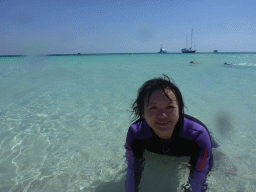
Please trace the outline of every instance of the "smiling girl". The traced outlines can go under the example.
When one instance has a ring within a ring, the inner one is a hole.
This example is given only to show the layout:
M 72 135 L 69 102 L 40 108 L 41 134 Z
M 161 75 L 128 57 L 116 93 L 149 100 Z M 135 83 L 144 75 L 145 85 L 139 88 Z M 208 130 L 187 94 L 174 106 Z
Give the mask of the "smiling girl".
M 190 156 L 190 170 L 189 183 L 183 185 L 183 190 L 188 192 L 192 190 L 198 192 L 204 191 L 208 188 L 205 182 L 208 173 L 211 169 L 213 165 L 212 148 L 218 147 L 218 144 L 213 140 L 212 140 L 208 130 L 204 124 L 197 119 L 186 114 L 184 114 L 184 102 L 180 91 L 176 85 L 170 81 L 169 77 L 164 74 L 164 78 L 154 78 L 144 83 L 138 91 L 138 96 L 132 106 L 135 121 L 130 127 L 128 131 L 125 145 L 126 151 L 126 159 L 128 164 L 125 188 L 127 192 L 132 192 L 139 191 L 139 186 L 144 166 L 144 161 L 143 154 L 144 150 L 164 155 L 175 156 L 179 157 L 184 156 Z

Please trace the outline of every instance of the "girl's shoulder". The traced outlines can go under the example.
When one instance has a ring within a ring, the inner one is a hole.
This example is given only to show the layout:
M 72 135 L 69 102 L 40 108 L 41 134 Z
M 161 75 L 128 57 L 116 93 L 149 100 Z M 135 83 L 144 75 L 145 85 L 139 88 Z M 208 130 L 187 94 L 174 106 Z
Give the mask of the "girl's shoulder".
M 151 134 L 150 128 L 146 121 L 147 120 L 138 120 L 134 122 L 129 128 L 128 133 L 130 133 L 130 135 L 132 135 L 138 139 L 142 140 L 143 139 L 147 138 L 152 137 L 152 132 Z
M 184 114 L 184 122 L 183 131 L 184 129 L 183 135 L 193 135 L 194 137 L 195 138 L 199 136 L 200 135 L 206 138 L 210 138 L 212 145 L 213 148 L 215 148 L 219 147 L 219 145 L 217 141 L 213 138 L 212 134 L 206 126 L 206 125 L 196 118 L 186 114 Z
M 195 125 L 199 125 L 203 127 L 207 130 L 208 130 L 205 124 L 203 123 L 198 119 L 192 116 L 185 114 L 184 115 L 184 120 L 185 122 L 190 124 L 191 126 L 191 124 Z

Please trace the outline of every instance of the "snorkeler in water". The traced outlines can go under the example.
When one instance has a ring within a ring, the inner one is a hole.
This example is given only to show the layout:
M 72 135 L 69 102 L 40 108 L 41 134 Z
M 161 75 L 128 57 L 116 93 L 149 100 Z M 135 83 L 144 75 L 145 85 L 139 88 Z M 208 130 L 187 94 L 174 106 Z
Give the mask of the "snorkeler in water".
M 230 64 L 225 62 L 224 65 L 232 65 L 232 63 L 230 63 Z
M 148 81 L 143 84 L 138 91 L 138 96 L 132 106 L 135 121 L 129 128 L 127 135 L 125 147 L 126 149 L 126 161 L 128 165 L 125 187 L 127 192 L 135 192 L 139 191 L 139 186 L 144 167 L 143 152 L 145 150 L 160 154 L 172 156 L 190 156 L 190 170 L 189 183 L 183 185 L 183 191 L 192 191 L 200 192 L 207 190 L 206 178 L 213 165 L 212 148 L 217 148 L 218 144 L 214 141 L 205 125 L 197 119 L 184 113 L 184 105 L 182 96 L 180 90 L 175 84 L 171 82 L 168 76 L 164 75 L 164 78 L 155 78 Z
M 196 58 L 194 61 L 190 61 L 191 64 L 195 64 Z

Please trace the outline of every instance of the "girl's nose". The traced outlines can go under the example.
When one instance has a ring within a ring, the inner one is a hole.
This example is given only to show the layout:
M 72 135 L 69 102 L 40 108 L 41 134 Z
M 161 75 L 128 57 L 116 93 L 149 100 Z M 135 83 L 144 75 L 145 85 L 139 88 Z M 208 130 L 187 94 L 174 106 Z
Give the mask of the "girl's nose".
M 167 113 L 163 110 L 159 110 L 158 114 L 157 112 L 157 117 L 161 117 L 159 118 L 163 117 L 167 117 Z

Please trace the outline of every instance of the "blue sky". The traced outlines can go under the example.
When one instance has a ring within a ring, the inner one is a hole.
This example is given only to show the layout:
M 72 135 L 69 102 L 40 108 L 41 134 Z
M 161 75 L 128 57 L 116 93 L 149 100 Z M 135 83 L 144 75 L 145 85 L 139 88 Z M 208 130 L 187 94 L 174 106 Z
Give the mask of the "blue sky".
M 256 52 L 256 16 L 255 12 L 256 0 L 246 0 L 242 1 L 232 0 L 168 0 L 75 0 L 0 0 L 0 55 L 25 54 L 62 54 L 89 53 L 127 53 L 158 52 L 162 44 L 168 52 L 180 52 L 181 49 L 186 47 L 186 35 L 188 35 L 188 45 L 190 41 L 190 32 L 193 27 L 196 48 L 198 52 L 211 52 L 216 49 L 222 52 Z

